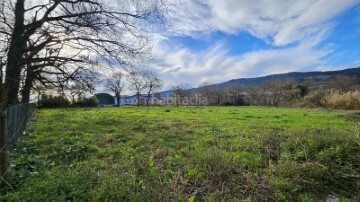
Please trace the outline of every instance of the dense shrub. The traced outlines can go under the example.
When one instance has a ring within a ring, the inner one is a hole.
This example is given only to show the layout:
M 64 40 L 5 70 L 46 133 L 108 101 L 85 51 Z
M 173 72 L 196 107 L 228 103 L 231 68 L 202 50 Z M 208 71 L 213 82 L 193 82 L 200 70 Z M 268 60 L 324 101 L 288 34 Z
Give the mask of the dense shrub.
M 52 97 L 54 96 L 44 96 L 43 98 L 38 101 L 38 107 L 41 108 L 54 108 L 69 107 L 70 105 L 70 104 L 69 100 L 64 97 L 58 96 Z
M 360 91 L 353 91 L 344 93 L 337 92 L 331 93 L 331 94 L 325 97 L 325 107 L 333 109 L 350 109 L 348 110 L 360 109 Z
M 323 107 L 325 103 L 325 99 L 326 93 L 325 91 L 313 91 L 304 97 L 304 105 L 307 107 Z
M 229 102 L 229 101 L 222 103 L 222 105 L 227 106 L 249 106 L 250 104 L 246 102 L 244 98 L 242 97 L 238 97 L 233 101 L 235 102 Z
M 40 100 L 38 102 L 38 107 L 41 108 L 63 108 L 72 106 L 73 107 L 97 107 L 99 103 L 95 96 L 88 98 L 82 98 L 79 100 L 71 104 L 70 105 L 70 101 L 67 98 L 59 96 L 45 96 Z
M 99 102 L 94 95 L 93 97 L 87 98 L 83 98 L 72 104 L 73 107 L 97 107 L 99 103 Z

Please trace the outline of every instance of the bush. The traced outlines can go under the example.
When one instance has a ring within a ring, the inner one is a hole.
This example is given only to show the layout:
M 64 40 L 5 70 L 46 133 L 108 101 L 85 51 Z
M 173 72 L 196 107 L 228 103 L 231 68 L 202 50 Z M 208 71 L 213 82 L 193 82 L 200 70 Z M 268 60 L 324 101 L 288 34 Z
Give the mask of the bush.
M 67 98 L 59 96 L 54 96 L 56 97 L 50 96 L 45 96 L 40 100 L 38 102 L 38 107 L 41 108 L 63 108 L 72 106 L 73 107 L 97 107 L 99 103 L 95 96 L 88 98 L 83 98 L 71 104 L 70 105 L 70 101 Z
M 250 104 L 245 101 L 243 97 L 239 97 L 233 102 L 229 102 L 229 101 L 222 103 L 223 106 L 249 106 Z
M 58 96 L 52 97 L 54 96 L 45 96 L 40 100 L 38 102 L 38 107 L 41 108 L 56 108 L 69 107 L 70 105 L 70 104 L 69 100 L 64 97 Z
M 87 98 L 83 98 L 72 104 L 73 107 L 97 107 L 99 103 L 99 102 L 94 95 L 93 97 Z
M 313 91 L 304 97 L 304 105 L 307 107 L 323 107 L 325 103 L 325 99 L 326 93 L 325 91 Z
M 352 91 L 350 92 L 343 93 L 337 92 L 335 92 L 325 97 L 325 107 L 333 109 L 344 109 L 353 110 L 360 109 L 360 91 Z

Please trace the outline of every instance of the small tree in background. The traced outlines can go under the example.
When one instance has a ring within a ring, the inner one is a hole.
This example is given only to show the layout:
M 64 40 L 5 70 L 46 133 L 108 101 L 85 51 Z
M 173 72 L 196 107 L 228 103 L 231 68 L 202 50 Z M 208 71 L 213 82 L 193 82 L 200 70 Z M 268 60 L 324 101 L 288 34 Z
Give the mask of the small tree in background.
M 117 100 L 117 103 L 120 108 L 121 104 L 121 93 L 123 90 L 125 86 L 125 78 L 123 73 L 119 72 L 114 72 L 109 79 L 107 79 L 106 83 L 106 87 L 114 93 Z
M 199 85 L 198 92 L 199 93 L 203 96 L 209 101 L 211 99 L 212 95 L 211 86 L 212 84 L 210 82 L 206 81 L 204 82 L 203 82 Z
M 344 76 L 337 76 L 331 80 L 328 85 L 329 88 L 332 89 L 337 90 L 343 92 L 349 91 L 351 90 L 355 90 L 358 84 L 360 84 L 360 79 L 356 77 Z
M 185 84 L 178 84 L 171 87 L 171 88 L 174 95 L 175 101 L 176 106 L 178 107 L 181 102 L 182 98 L 186 96 L 187 94 L 187 88 Z
M 135 91 L 137 99 L 137 106 L 141 105 L 140 104 L 140 98 L 141 94 L 146 88 L 146 83 L 145 81 L 143 72 L 139 70 L 135 70 L 131 72 L 130 73 L 127 78 L 128 78 L 128 82 L 129 80 L 131 90 Z
M 144 70 L 143 75 L 145 81 L 145 85 L 147 89 L 147 96 L 146 105 L 149 106 L 150 97 L 154 94 L 154 92 L 162 87 L 162 83 L 157 73 L 153 71 L 145 71 Z

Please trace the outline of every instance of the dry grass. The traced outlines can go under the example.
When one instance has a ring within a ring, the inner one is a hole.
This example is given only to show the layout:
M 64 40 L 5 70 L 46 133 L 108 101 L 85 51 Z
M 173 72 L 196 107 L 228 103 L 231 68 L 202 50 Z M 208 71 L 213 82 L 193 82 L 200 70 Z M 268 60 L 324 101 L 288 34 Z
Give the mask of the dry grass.
M 327 108 L 334 109 L 343 109 L 356 110 L 360 109 L 360 91 L 352 91 L 344 93 L 336 92 L 335 92 L 325 97 L 325 105 Z

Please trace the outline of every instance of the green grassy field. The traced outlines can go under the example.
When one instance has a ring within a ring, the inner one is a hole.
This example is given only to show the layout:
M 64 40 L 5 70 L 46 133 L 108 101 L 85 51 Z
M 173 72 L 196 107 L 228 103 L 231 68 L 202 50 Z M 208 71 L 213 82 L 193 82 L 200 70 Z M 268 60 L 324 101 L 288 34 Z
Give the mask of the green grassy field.
M 0 201 L 191 201 L 314 201 L 325 200 L 328 194 L 333 194 L 345 201 L 360 201 L 360 173 L 359 112 L 272 108 L 250 107 L 181 107 L 177 108 L 153 107 L 123 107 L 119 108 L 37 110 L 34 122 L 29 125 L 27 132 L 12 152 L 12 171 L 6 175 L 6 182 L 0 184 Z

